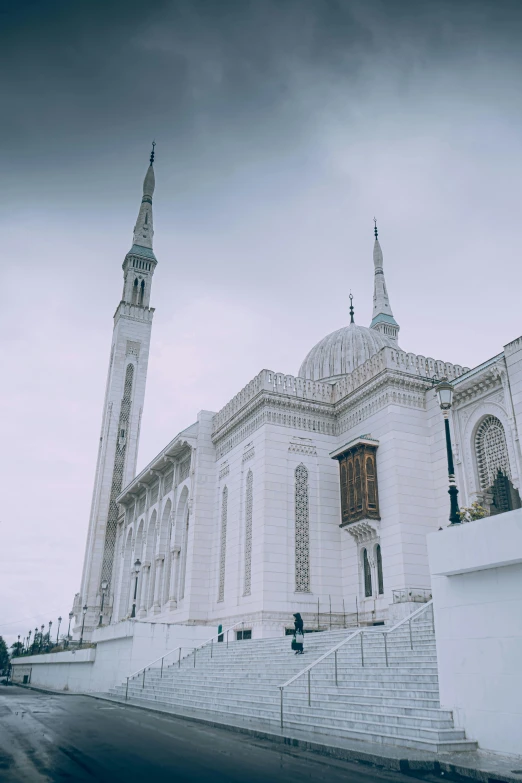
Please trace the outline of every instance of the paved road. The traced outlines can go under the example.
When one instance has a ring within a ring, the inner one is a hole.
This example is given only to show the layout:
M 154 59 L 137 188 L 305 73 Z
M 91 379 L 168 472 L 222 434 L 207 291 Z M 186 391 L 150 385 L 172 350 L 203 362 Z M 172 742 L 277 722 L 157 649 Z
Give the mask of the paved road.
M 5 783 L 39 783 L 45 781 L 104 782 L 184 783 L 301 783 L 305 781 L 335 783 L 411 783 L 413 778 L 351 763 L 332 760 L 308 752 L 283 748 L 268 742 L 172 717 L 109 703 L 82 696 L 48 695 L 16 687 L 0 687 L 0 782 Z

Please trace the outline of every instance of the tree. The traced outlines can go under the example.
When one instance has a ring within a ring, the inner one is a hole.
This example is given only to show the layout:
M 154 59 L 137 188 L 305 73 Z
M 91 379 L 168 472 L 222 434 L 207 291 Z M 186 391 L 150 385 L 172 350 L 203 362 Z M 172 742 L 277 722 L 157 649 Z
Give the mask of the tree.
M 483 507 L 477 502 L 474 502 L 471 507 L 464 507 L 460 509 L 460 517 L 461 521 L 468 522 L 477 520 L 489 516 L 489 511 Z
M 8 669 L 9 663 L 9 655 L 7 647 L 3 637 L 0 636 L 0 672 L 4 672 Z
M 12 657 L 15 657 L 21 655 L 23 648 L 22 642 L 17 641 L 11 645 L 12 655 L 11 653 Z

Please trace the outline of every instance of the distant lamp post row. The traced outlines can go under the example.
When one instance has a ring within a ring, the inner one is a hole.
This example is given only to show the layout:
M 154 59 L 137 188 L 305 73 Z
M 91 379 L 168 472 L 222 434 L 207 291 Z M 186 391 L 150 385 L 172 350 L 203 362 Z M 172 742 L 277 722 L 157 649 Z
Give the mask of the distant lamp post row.
M 450 496 L 450 511 L 449 520 L 452 525 L 461 524 L 460 513 L 458 503 L 458 489 L 456 485 L 451 440 L 449 421 L 449 412 L 452 405 L 454 389 L 452 385 L 447 379 L 443 379 L 435 388 L 440 408 L 441 408 L 444 420 L 448 468 L 449 488 L 448 492 Z

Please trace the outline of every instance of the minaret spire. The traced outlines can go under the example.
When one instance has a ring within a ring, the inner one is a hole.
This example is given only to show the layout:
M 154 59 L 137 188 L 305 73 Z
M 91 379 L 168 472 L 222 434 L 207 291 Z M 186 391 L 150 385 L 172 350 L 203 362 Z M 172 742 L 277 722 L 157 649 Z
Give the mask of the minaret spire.
M 155 187 L 154 162 L 156 141 L 153 141 L 150 159 L 150 164 L 146 173 L 143 185 L 143 195 L 138 216 L 134 230 L 133 244 L 138 246 L 147 248 L 152 250 L 153 230 L 152 199 Z
M 349 296 L 350 302 L 350 323 L 355 323 L 354 320 L 354 313 L 353 300 L 353 296 L 351 292 L 350 292 Z
M 387 291 L 383 269 L 383 256 L 378 237 L 377 221 L 374 217 L 374 234 L 375 238 L 373 251 L 374 271 L 375 276 L 374 283 L 373 312 L 373 316 L 370 328 L 375 329 L 396 342 L 400 326 L 394 319 Z
M 157 261 L 152 248 L 152 198 L 154 191 L 154 143 L 143 185 L 143 196 L 134 233 L 134 243 L 123 261 L 124 284 L 121 299 L 114 314 L 114 324 L 99 447 L 81 589 L 74 602 L 75 626 L 74 633 L 86 640 L 90 639 L 94 629 L 109 622 L 111 617 L 126 616 L 129 608 L 120 594 L 113 566 L 118 555 L 118 523 L 120 508 L 116 500 L 123 488 L 135 477 L 140 431 L 140 423 L 144 404 L 147 370 L 154 308 L 150 307 L 151 285 Z

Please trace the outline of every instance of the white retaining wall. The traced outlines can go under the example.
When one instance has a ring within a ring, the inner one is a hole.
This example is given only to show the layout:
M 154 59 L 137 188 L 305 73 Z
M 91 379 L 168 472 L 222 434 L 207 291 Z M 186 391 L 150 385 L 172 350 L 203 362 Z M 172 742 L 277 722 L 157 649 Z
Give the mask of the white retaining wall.
M 468 737 L 476 739 L 482 749 L 522 756 L 522 509 L 442 530 L 427 537 L 434 603 L 441 706 L 454 710 L 455 724 L 465 729 Z
M 97 647 L 65 652 L 23 657 L 19 659 L 13 659 L 13 681 L 23 682 L 23 674 L 30 674 L 30 684 L 62 691 L 79 692 L 104 692 L 114 685 L 123 682 L 125 678 L 178 646 L 182 646 L 182 655 L 188 654 L 193 648 L 202 644 L 217 631 L 211 626 L 188 626 L 138 622 L 129 620 L 112 626 L 106 626 L 95 631 L 93 637 Z M 177 652 L 166 659 L 165 666 L 177 659 Z

